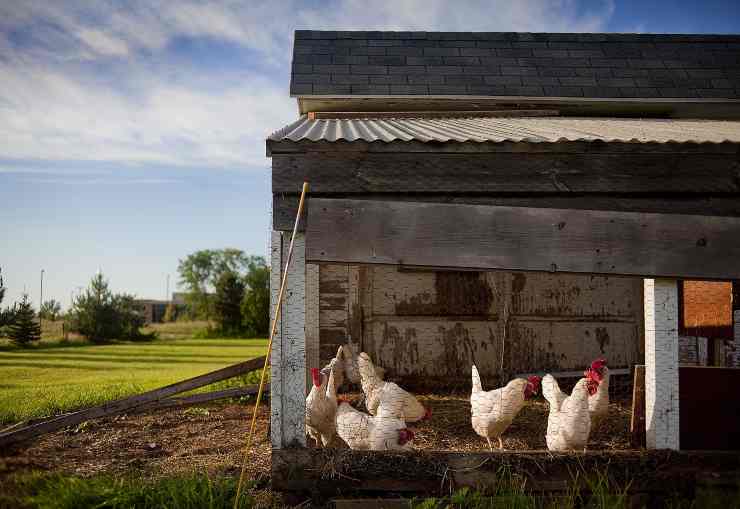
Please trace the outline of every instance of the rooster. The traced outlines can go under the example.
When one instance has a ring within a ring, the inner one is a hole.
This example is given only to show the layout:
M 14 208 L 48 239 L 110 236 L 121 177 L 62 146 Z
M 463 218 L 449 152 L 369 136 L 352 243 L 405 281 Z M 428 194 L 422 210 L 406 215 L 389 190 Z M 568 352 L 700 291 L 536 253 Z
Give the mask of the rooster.
M 306 399 L 306 429 L 309 435 L 316 441 L 317 447 L 328 446 L 335 435 L 335 417 L 337 410 L 337 402 L 335 384 L 335 369 L 330 369 L 328 376 L 322 375 L 318 368 L 312 368 L 311 372 L 313 383 L 312 389 Z
M 528 379 L 520 378 L 513 379 L 504 387 L 489 391 L 483 391 L 480 375 L 475 365 L 472 365 L 472 390 L 470 399 L 472 416 L 471 420 L 472 426 L 476 433 L 488 441 L 489 449 L 493 450 L 490 438 L 498 438 L 499 444 L 499 449 L 503 449 L 503 442 L 501 436 L 507 429 L 524 405 L 525 399 L 530 397 L 537 393 L 540 383 L 539 377 L 531 375 Z
M 428 419 L 431 415 L 431 410 L 426 408 L 412 395 L 394 383 L 383 381 L 368 354 L 361 352 L 358 358 L 358 366 L 360 374 L 362 388 L 365 395 L 365 403 L 370 414 L 377 415 L 381 403 L 388 414 L 402 419 L 407 422 L 416 422 L 424 419 Z
M 604 358 L 594 360 L 590 368 L 583 373 L 585 377 L 596 382 L 598 387 L 595 393 L 589 396 L 589 409 L 592 429 L 596 429 L 608 414 L 609 400 L 609 371 Z
M 337 434 L 344 440 L 351 449 L 360 450 L 410 450 L 414 436 L 413 431 L 407 428 L 403 419 L 388 414 L 387 410 L 382 409 L 375 417 L 354 409 L 347 401 L 341 401 L 337 410 L 335 422 Z
M 561 451 L 585 449 L 589 437 L 591 426 L 591 420 L 589 412 L 589 394 L 595 394 L 598 389 L 598 381 L 587 377 L 580 379 L 569 396 L 561 391 L 557 382 L 552 375 L 548 374 L 542 379 L 542 387 L 543 393 L 549 404 L 549 410 L 546 440 L 547 446 L 550 451 Z

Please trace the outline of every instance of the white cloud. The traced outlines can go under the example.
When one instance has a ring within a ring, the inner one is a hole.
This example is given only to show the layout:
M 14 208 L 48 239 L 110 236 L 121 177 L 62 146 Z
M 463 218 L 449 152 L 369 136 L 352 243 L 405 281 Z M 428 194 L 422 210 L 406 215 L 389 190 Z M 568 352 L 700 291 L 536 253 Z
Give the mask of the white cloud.
M 296 103 L 287 96 L 287 77 L 293 28 L 497 31 L 602 31 L 615 8 L 611 2 L 580 4 L 570 0 L 504 0 L 451 2 L 444 0 L 352 0 L 323 3 L 219 0 L 210 2 L 137 0 L 123 5 L 104 2 L 26 0 L 13 6 L 0 4 L 0 157 L 27 160 L 82 160 L 181 165 L 242 167 L 265 166 L 264 136 L 295 118 Z M 255 62 L 247 69 L 232 69 L 227 76 L 215 74 L 200 62 L 168 61 L 168 43 L 182 36 L 227 41 L 249 51 Z

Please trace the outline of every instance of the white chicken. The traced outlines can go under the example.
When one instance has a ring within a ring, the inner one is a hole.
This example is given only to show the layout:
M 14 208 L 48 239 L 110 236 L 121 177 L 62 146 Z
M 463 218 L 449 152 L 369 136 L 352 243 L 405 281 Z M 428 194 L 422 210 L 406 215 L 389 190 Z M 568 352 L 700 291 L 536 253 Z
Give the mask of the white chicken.
M 388 414 L 384 411 L 379 412 L 379 415 L 372 416 L 354 409 L 349 403 L 342 401 L 338 407 L 335 420 L 337 434 L 351 449 L 360 450 L 407 450 L 411 449 L 414 433 L 408 428 L 403 420 Z
M 357 360 L 360 374 L 362 389 L 365 395 L 365 404 L 371 415 L 379 415 L 379 408 L 382 402 L 386 413 L 402 419 L 407 422 L 416 422 L 431 417 L 431 411 L 422 405 L 417 398 L 394 383 L 382 380 L 368 354 L 361 352 Z
M 334 380 L 335 370 L 331 369 L 328 376 L 323 376 L 317 368 L 311 368 L 313 384 L 312 388 L 306 399 L 306 431 L 316 441 L 317 447 L 328 446 L 335 435 L 335 418 L 337 410 L 337 400 Z
M 491 439 L 496 437 L 499 442 L 499 449 L 503 449 L 503 442 L 501 436 L 507 429 L 524 405 L 525 399 L 535 394 L 539 388 L 540 380 L 538 376 L 532 376 L 527 379 L 519 378 L 512 380 L 505 386 L 494 390 L 484 391 L 482 385 L 479 373 L 475 365 L 472 365 L 472 390 L 470 399 L 472 416 L 471 420 L 472 426 L 476 433 L 488 441 L 489 448 L 493 450 Z
M 583 374 L 588 378 L 594 380 L 599 385 L 595 393 L 589 395 L 589 409 L 591 417 L 591 424 L 592 430 L 598 428 L 608 414 L 609 404 L 609 372 L 605 359 L 596 359 L 588 370 Z
M 587 378 L 583 378 L 578 381 L 570 396 L 565 395 L 560 389 L 558 383 L 552 375 L 548 374 L 542 380 L 542 391 L 550 406 L 548 420 L 546 439 L 547 446 L 550 451 L 563 451 L 585 449 L 590 434 L 591 424 L 589 409 L 589 393 L 596 390 L 597 381 Z

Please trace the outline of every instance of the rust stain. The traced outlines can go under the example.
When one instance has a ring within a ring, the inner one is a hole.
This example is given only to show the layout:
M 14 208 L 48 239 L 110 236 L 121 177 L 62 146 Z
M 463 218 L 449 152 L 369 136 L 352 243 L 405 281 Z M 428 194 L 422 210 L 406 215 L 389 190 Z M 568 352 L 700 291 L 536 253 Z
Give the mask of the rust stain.
M 457 323 L 451 328 L 446 328 L 442 326 L 438 327 L 439 337 L 442 347 L 442 352 L 438 359 L 435 369 L 438 373 L 452 376 L 456 376 L 470 368 L 471 361 L 474 357 L 475 347 L 468 331 L 461 323 Z
M 435 287 L 436 301 L 429 292 L 424 292 L 399 302 L 395 306 L 395 312 L 397 316 L 423 315 L 444 316 L 469 315 L 488 315 L 493 301 L 493 292 L 486 279 L 484 273 L 478 272 L 466 272 L 445 271 L 435 273 Z
M 606 353 L 604 347 L 610 343 L 610 338 L 607 331 L 605 327 L 596 327 L 595 332 L 596 341 L 599 343 L 599 347 L 602 354 Z
M 419 346 L 416 336 L 416 330 L 411 327 L 407 327 L 402 335 L 398 327 L 385 324 L 382 339 L 382 346 L 381 351 L 388 351 L 389 346 L 392 353 L 390 359 L 384 358 L 382 364 L 388 371 L 388 367 L 392 365 L 392 370 L 385 372 L 389 375 L 409 374 L 420 367 Z

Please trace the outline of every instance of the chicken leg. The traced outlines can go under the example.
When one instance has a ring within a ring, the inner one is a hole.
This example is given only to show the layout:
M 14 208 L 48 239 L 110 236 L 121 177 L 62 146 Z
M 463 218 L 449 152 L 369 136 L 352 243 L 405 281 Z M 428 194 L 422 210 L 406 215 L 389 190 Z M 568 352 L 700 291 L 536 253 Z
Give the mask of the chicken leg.
M 502 439 L 499 435 L 498 439 L 499 443 L 499 450 L 503 450 L 504 448 Z
M 489 437 L 486 437 L 487 442 L 488 442 L 489 449 L 492 453 L 493 451 L 493 449 L 491 441 Z

